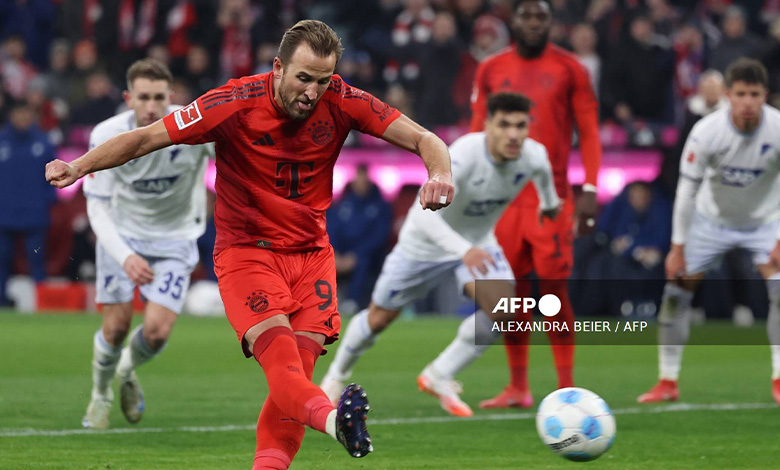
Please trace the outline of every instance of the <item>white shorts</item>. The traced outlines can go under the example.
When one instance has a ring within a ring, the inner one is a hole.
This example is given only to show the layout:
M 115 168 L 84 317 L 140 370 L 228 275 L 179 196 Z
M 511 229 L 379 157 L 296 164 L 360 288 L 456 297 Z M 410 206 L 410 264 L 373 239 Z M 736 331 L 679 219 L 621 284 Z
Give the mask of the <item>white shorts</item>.
M 405 305 L 421 298 L 442 282 L 449 279 L 454 274 L 458 284 L 458 292 L 463 293 L 463 287 L 468 283 L 478 279 L 483 280 L 503 280 L 514 281 L 513 273 L 499 245 L 483 247 L 494 259 L 495 264 L 489 267 L 488 273 L 483 276 L 480 272 L 476 278 L 460 260 L 442 261 L 417 261 L 410 258 L 396 245 L 385 261 L 380 275 L 373 290 L 372 300 L 376 305 L 389 310 L 399 310 Z
M 684 249 L 687 274 L 698 274 L 718 265 L 721 261 L 724 254 L 732 249 L 741 248 L 750 251 L 755 265 L 766 264 L 769 260 L 769 256 L 776 243 L 777 230 L 780 220 L 772 221 L 756 227 L 744 228 L 733 228 L 711 221 L 699 213 L 695 213 Z
M 154 282 L 139 287 L 140 293 L 147 301 L 151 301 L 177 313 L 181 312 L 189 285 L 191 272 L 195 267 L 199 258 L 196 241 L 145 241 L 122 237 L 132 250 L 146 259 L 155 273 Z M 97 273 L 96 286 L 96 302 L 106 304 L 126 303 L 132 301 L 135 285 L 129 278 L 121 265 L 106 252 L 98 242 L 96 254 Z M 164 257 L 158 255 L 165 252 Z

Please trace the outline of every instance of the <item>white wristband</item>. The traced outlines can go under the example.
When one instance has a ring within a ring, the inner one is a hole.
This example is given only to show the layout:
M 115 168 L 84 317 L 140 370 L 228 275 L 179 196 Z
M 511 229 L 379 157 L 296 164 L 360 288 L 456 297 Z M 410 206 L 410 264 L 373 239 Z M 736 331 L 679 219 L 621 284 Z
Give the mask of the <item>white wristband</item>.
M 597 186 L 589 183 L 586 183 L 582 185 L 582 191 L 585 192 L 589 192 L 596 193 L 597 191 Z

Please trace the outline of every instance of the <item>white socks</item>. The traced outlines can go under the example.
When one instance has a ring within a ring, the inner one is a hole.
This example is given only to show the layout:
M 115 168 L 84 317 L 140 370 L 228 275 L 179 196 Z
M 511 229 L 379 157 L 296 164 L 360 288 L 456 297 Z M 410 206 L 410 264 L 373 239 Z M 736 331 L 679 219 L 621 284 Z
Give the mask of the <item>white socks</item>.
M 336 425 L 337 409 L 333 409 L 328 415 L 326 419 L 326 433 L 332 437 L 337 440 L 336 429 Z
M 767 289 L 769 300 L 769 310 L 767 320 L 767 332 L 771 350 L 772 376 L 772 380 L 780 378 L 780 272 L 767 279 Z
M 105 340 L 101 326 L 94 335 L 92 369 L 93 381 L 92 398 L 102 398 L 113 399 L 113 392 L 110 385 L 115 373 L 121 352 L 121 346 L 112 346 Z
M 690 328 L 689 310 L 694 293 L 668 282 L 665 286 L 658 319 L 659 325 L 658 337 L 659 343 L 659 379 L 664 380 L 671 380 L 678 381 L 682 360 L 683 349 L 688 340 Z
M 487 347 L 498 338 L 498 332 L 493 333 L 492 341 L 487 341 L 482 344 L 476 344 L 477 330 L 479 328 L 479 338 L 481 343 L 492 330 L 492 322 L 482 310 L 478 310 L 477 312 L 464 319 L 458 329 L 456 337 L 438 357 L 431 363 L 431 367 L 444 378 L 452 379 L 476 359 L 482 355 Z
M 165 345 L 157 351 L 153 351 L 147 344 L 143 337 L 143 324 L 136 327 L 130 334 L 130 338 L 129 343 L 126 347 L 122 349 L 118 365 L 116 369 L 116 374 L 120 377 L 125 378 L 129 376 L 134 369 L 153 358 L 164 349 Z
M 355 364 L 365 352 L 373 346 L 378 335 L 372 333 L 368 323 L 368 310 L 364 309 L 355 315 L 350 322 L 342 339 L 341 343 L 329 368 L 327 374 L 339 381 L 346 381 L 351 375 Z

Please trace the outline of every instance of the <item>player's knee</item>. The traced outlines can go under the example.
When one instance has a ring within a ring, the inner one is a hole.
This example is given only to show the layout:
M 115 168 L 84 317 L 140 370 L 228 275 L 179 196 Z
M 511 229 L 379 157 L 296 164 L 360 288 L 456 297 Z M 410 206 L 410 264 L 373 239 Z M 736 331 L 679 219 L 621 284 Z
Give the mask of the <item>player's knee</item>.
M 151 325 L 145 325 L 143 330 L 144 340 L 151 350 L 158 351 L 165 345 L 171 333 L 172 325 L 160 324 L 155 324 Z
M 374 334 L 378 334 L 388 327 L 399 315 L 400 311 L 395 311 L 376 306 L 377 305 L 372 304 L 368 313 L 368 319 L 369 327 Z
M 111 344 L 113 346 L 117 346 L 123 343 L 129 331 L 130 323 L 121 321 L 115 321 L 103 325 L 103 335 L 107 343 Z

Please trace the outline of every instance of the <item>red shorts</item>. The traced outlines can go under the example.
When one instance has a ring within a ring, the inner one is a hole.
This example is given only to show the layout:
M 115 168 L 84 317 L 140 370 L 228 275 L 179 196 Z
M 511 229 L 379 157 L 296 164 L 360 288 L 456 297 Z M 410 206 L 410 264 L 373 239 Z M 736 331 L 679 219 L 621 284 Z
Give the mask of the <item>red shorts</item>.
M 293 330 L 319 333 L 326 336 L 326 344 L 332 343 L 337 339 L 341 324 L 337 306 L 335 261 L 333 247 L 297 253 L 278 253 L 265 249 L 248 246 L 230 246 L 215 257 L 215 272 L 218 278 L 220 293 L 225 306 L 227 317 L 239 340 L 247 353 L 243 339 L 246 332 L 255 325 L 275 315 L 281 314 L 288 315 Z
M 557 280 L 567 279 L 571 274 L 573 259 L 574 205 L 572 198 L 566 198 L 561 212 L 553 222 L 546 218 L 543 224 L 539 223 L 538 208 L 533 206 L 511 206 L 507 208 L 495 228 L 495 234 L 517 279 L 525 278 L 532 270 L 536 272 L 540 279 Z

